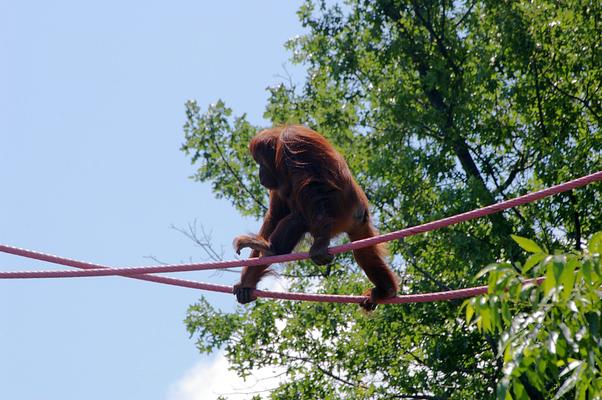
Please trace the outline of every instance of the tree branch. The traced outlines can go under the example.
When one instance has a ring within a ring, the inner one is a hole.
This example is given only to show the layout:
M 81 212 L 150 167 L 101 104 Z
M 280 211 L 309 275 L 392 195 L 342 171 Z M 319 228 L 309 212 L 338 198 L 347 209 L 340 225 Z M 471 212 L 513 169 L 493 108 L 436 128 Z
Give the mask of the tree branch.
M 541 129 L 545 138 L 549 137 L 549 132 L 546 125 L 543 111 L 541 90 L 540 85 L 539 78 L 539 74 L 537 66 L 535 60 L 532 60 L 532 66 L 534 75 L 536 95 L 538 114 Z
M 448 291 L 452 289 L 436 278 L 431 274 L 423 268 L 419 266 L 416 260 L 415 256 L 413 252 L 406 242 L 402 239 L 398 240 L 402 245 L 410 257 L 409 260 L 413 268 L 417 270 L 424 276 L 431 281 L 441 290 Z
M 217 141 L 212 138 L 212 142 L 219 154 L 222 161 L 235 179 L 237 180 L 241 187 L 261 209 L 265 212 L 269 209 L 264 205 L 262 201 L 256 198 L 255 196 L 245 184 L 226 159 L 221 148 L 217 142 Z
M 307 357 L 300 356 L 296 356 L 275 351 L 271 350 L 264 350 L 269 354 L 273 354 L 284 358 L 288 358 L 310 364 L 321 372 L 337 381 L 349 386 L 356 387 L 366 388 L 366 386 L 361 384 L 357 384 L 340 377 L 329 371 L 320 366 L 316 361 L 311 359 Z
M 195 218 L 194 223 L 187 223 L 187 229 L 180 228 L 172 224 L 171 223 L 170 228 L 184 235 L 202 249 L 212 261 L 223 261 L 223 249 L 218 253 L 213 247 L 211 243 L 211 233 L 206 232 L 202 224 L 200 228 L 202 237 L 199 237 L 197 230 L 197 221 Z
M 546 80 L 549 85 L 555 90 L 559 92 L 563 95 L 568 97 L 580 103 L 589 111 L 590 111 L 597 121 L 601 121 L 601 116 L 593 109 L 588 101 L 572 94 L 562 89 L 553 82 L 548 78 Z
M 575 248 L 577 251 L 581 251 L 581 223 L 578 205 L 576 196 L 573 189 L 568 192 L 569 199 L 572 207 L 573 214 L 573 218 L 575 241 Z
M 419 6 L 416 1 L 412 1 L 412 5 L 416 16 L 420 20 L 431 36 L 434 40 L 440 53 L 446 61 L 448 65 L 457 75 L 458 79 L 461 79 L 462 72 L 449 53 L 448 49 L 444 42 L 443 37 L 438 35 L 433 26 L 430 18 L 426 18 L 421 14 Z
M 471 12 L 474 7 L 477 3 L 476 1 L 474 2 L 473 2 L 467 10 L 466 12 L 454 26 L 454 29 L 457 29 L 464 21 Z

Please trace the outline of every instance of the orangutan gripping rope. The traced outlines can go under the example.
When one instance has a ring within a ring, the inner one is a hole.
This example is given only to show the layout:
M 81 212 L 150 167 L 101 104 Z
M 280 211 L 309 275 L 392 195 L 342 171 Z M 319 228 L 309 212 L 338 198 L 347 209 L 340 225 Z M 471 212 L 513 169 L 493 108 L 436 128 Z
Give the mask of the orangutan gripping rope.
M 233 240 L 237 252 L 247 247 L 252 249 L 251 257 L 277 255 L 290 253 L 305 233 L 309 231 L 314 240 L 309 252 L 311 259 L 318 265 L 328 264 L 334 257 L 327 251 L 332 237 L 344 232 L 354 241 L 374 236 L 378 234 L 372 225 L 366 196 L 353 178 L 345 160 L 322 135 L 304 126 L 294 125 L 261 131 L 250 141 L 249 148 L 252 156 L 259 165 L 259 177 L 261 184 L 269 190 L 270 204 L 259 233 L 255 235 L 240 235 Z M 377 245 L 352 251 L 355 259 L 375 287 L 365 293 L 370 298 L 361 306 L 371 311 L 380 300 L 394 297 L 399 289 L 397 278 L 384 261 L 382 249 Z M 252 294 L 258 282 L 266 272 L 268 265 L 256 267 L 245 267 L 242 272 L 240 282 L 234 286 L 234 293 L 240 303 L 247 303 L 256 299 Z

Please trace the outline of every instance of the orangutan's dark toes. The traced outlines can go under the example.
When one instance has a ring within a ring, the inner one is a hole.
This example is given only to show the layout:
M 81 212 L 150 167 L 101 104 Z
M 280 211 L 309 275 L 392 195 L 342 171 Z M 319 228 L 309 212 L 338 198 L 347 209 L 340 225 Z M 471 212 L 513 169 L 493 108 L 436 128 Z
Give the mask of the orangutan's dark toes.
M 310 251 L 310 257 L 313 262 L 317 265 L 325 265 L 329 264 L 333 261 L 334 257 L 335 256 L 329 253 L 327 248 L 321 250 L 315 251 L 312 248 Z
M 246 304 L 251 302 L 255 300 L 256 298 L 253 294 L 253 293 L 255 289 L 254 288 L 244 287 L 237 287 L 235 286 L 233 293 L 235 294 L 237 301 L 241 304 Z

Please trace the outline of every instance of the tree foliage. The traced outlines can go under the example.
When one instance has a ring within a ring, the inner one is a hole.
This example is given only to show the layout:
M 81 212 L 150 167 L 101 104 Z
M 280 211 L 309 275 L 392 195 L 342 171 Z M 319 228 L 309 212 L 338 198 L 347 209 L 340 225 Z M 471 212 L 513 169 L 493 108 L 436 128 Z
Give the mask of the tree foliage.
M 287 82 L 270 87 L 265 117 L 272 124 L 303 123 L 323 133 L 345 156 L 353 172 L 369 196 L 381 231 L 390 231 L 447 216 L 572 179 L 602 169 L 602 89 L 602 5 L 595 1 L 469 1 L 349 0 L 344 5 L 307 1 L 297 13 L 307 33 L 286 43 L 294 62 L 305 66 L 307 73 L 303 83 Z M 497 330 L 482 334 L 459 315 L 460 302 L 384 306 L 368 317 L 351 305 L 299 303 L 260 300 L 231 314 L 221 312 L 202 300 L 191 308 L 186 322 L 201 351 L 210 352 L 223 347 L 233 367 L 244 376 L 257 367 L 272 365 L 285 367 L 288 382 L 273 389 L 271 398 L 392 398 L 439 399 L 495 398 L 497 384 L 505 379 L 504 358 L 498 357 Z M 402 278 L 403 291 L 410 293 L 465 287 L 476 283 L 473 276 L 484 266 L 501 260 L 516 264 L 523 253 L 510 234 L 531 237 L 549 249 L 581 249 L 586 238 L 602 228 L 601 184 L 594 184 L 528 206 L 390 244 L 391 262 Z M 183 149 L 199 167 L 194 179 L 211 182 L 216 195 L 232 202 L 241 213 L 260 217 L 265 210 L 266 194 L 258 183 L 256 166 L 246 152 L 249 139 L 258 128 L 243 115 L 238 117 L 220 100 L 203 112 L 196 102 L 188 102 Z M 336 293 L 360 293 L 368 284 L 347 254 L 327 269 L 304 262 L 282 266 L 291 290 Z M 546 391 L 533 384 L 531 395 L 542 399 Z
M 578 399 L 596 399 L 602 397 L 602 334 L 601 330 L 602 310 L 602 231 L 594 234 L 584 253 L 550 254 L 528 239 L 516 237 L 517 242 L 531 254 L 524 264 L 511 265 L 507 263 L 494 264 L 482 270 L 481 275 L 487 275 L 489 284 L 489 295 L 465 301 L 467 322 L 473 319 L 479 330 L 491 334 L 499 335 L 498 353 L 503 359 L 502 377 L 498 385 L 498 399 L 529 399 L 532 393 L 542 393 L 545 398 L 558 399 L 568 397 Z M 541 285 L 526 283 L 527 278 L 546 277 Z

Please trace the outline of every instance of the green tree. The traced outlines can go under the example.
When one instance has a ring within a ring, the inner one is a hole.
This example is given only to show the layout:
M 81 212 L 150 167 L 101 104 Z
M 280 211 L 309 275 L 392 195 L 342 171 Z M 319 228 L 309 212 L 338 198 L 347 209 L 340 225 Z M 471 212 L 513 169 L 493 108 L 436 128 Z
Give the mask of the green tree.
M 286 45 L 292 53 L 292 62 L 302 64 L 308 72 L 303 83 L 283 83 L 270 88 L 265 117 L 274 124 L 303 123 L 323 133 L 343 154 L 371 200 L 379 229 L 389 231 L 459 213 L 602 169 L 602 89 L 602 5 L 596 1 L 349 1 L 343 5 L 307 1 L 297 13 L 308 34 L 290 40 Z M 481 334 L 459 316 L 460 302 L 383 306 L 367 317 L 354 306 L 259 300 L 230 314 L 215 309 L 203 299 L 191 307 L 186 323 L 203 353 L 223 347 L 233 367 L 243 376 L 256 367 L 275 365 L 284 367 L 289 381 L 271 391 L 272 398 L 337 398 L 492 399 L 503 373 L 495 334 Z M 403 292 L 414 293 L 475 285 L 473 277 L 483 266 L 500 260 L 519 261 L 520 249 L 510 237 L 511 233 L 534 238 L 550 249 L 581 249 L 585 238 L 602 228 L 601 185 L 597 184 L 490 217 L 391 243 L 392 264 L 402 278 Z M 195 179 L 212 182 L 216 195 L 232 202 L 242 214 L 260 217 L 265 210 L 266 194 L 256 178 L 256 167 L 247 152 L 247 143 L 257 129 L 244 115 L 238 117 L 220 100 L 203 112 L 195 102 L 188 102 L 183 149 L 199 167 Z M 368 284 L 348 255 L 340 255 L 332 267 L 317 267 L 307 262 L 284 265 L 282 273 L 289 278 L 290 290 L 335 293 L 360 293 Z M 544 391 L 527 386 L 531 398 L 544 398 Z
M 602 339 L 600 326 L 602 317 L 602 259 L 602 232 L 597 232 L 592 238 L 584 253 L 550 254 L 530 240 L 516 237 L 517 242 L 526 250 L 532 253 L 523 265 L 495 264 L 484 269 L 479 275 L 488 275 L 489 295 L 465 301 L 467 322 L 475 317 L 474 323 L 481 331 L 499 335 L 498 352 L 504 359 L 503 376 L 498 386 L 498 399 L 529 399 L 528 393 L 536 390 L 547 398 L 602 399 Z M 535 285 L 527 279 L 546 276 L 542 285 Z

